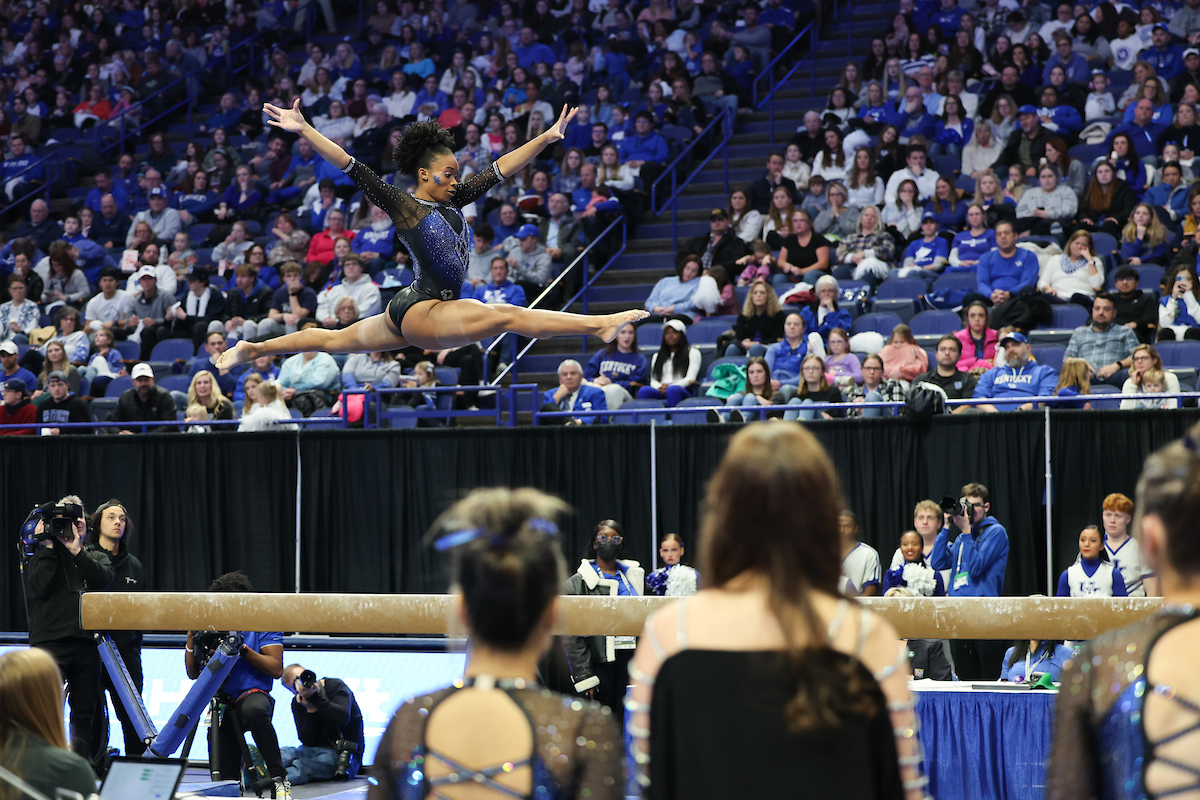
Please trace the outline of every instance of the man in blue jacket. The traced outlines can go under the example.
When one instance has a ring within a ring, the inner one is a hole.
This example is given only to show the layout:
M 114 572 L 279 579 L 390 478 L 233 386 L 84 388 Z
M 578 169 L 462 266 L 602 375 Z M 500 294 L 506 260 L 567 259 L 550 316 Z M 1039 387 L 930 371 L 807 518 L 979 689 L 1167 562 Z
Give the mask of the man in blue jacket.
M 1047 59 L 1043 72 L 1043 85 L 1050 85 L 1050 73 L 1053 67 L 1061 66 L 1070 81 L 1082 84 L 1086 84 L 1090 79 L 1091 72 L 1087 60 L 1073 50 L 1073 42 L 1070 35 L 1064 31 L 1060 30 L 1054 35 L 1054 44 L 1055 52 Z
M 906 143 L 912 136 L 921 135 L 931 141 L 934 137 L 936 126 L 936 119 L 926 109 L 924 96 L 919 86 L 909 84 L 903 99 L 899 101 L 897 109 L 888 116 L 887 123 L 894 126 L 898 129 L 901 143 Z
M 630 170 L 641 177 L 645 186 L 650 187 L 655 179 L 662 173 L 669 161 L 669 150 L 666 140 L 654 131 L 654 118 L 648 111 L 640 111 L 635 117 L 635 133 L 623 138 L 618 146 L 621 163 L 629 166 Z
M 556 388 L 548 390 L 544 393 L 542 411 L 586 411 L 590 412 L 607 410 L 606 396 L 603 390 L 583 383 L 583 371 L 581 365 L 573 359 L 567 359 L 561 363 L 558 370 L 559 384 Z M 606 421 L 607 417 L 591 415 L 552 419 L 567 425 L 585 425 Z
M 1181 47 L 1171 44 L 1172 35 L 1166 22 L 1158 22 L 1154 27 L 1152 34 L 1153 47 L 1144 49 L 1139 55 L 1139 60 L 1147 61 L 1154 67 L 1158 76 L 1168 81 L 1172 80 L 1184 71 L 1183 52 Z
M 944 526 L 936 537 L 929 565 L 936 570 L 951 570 L 946 593 L 951 597 L 999 597 L 1003 590 L 1009 547 L 1007 532 L 990 513 L 989 491 L 981 483 L 969 483 L 962 487 L 958 508 L 952 513 L 944 513 Z M 999 679 L 1002 658 L 1009 643 L 1002 641 L 951 639 L 951 652 L 957 674 L 962 681 Z
M 997 306 L 1004 304 L 1022 289 L 1035 286 L 1039 273 L 1039 262 L 1034 252 L 1016 247 L 1017 237 L 1013 224 L 1006 220 L 1000 220 L 994 227 L 997 248 L 981 255 L 976 267 L 978 291 Z
M 1021 403 L 1020 399 L 1038 396 L 1051 396 L 1055 394 L 1059 373 L 1051 366 L 1038 364 L 1030 358 L 1030 349 L 1026 336 L 1019 332 L 1011 332 L 1003 337 L 1000 343 L 1005 352 L 1005 364 L 984 372 L 980 377 L 974 393 L 974 398 L 1006 398 L 1017 402 L 985 404 L 976 407 L 982 412 L 994 412 L 1016 410 L 1033 410 L 1036 404 L 1030 402 Z
M 490 271 L 492 280 L 487 284 L 482 284 L 475 288 L 474 299 L 485 304 L 505 304 L 524 307 L 528 304 L 524 288 L 509 279 L 509 266 L 505 257 L 498 255 L 492 259 Z M 506 341 L 501 346 L 505 351 L 502 357 L 505 362 L 510 364 L 515 361 L 518 336 L 506 336 Z
M 1164 209 L 1173 221 L 1177 221 L 1186 216 L 1189 191 L 1188 185 L 1182 182 L 1181 166 L 1178 162 L 1172 161 L 1163 165 L 1161 169 L 1162 183 L 1147 189 L 1143 198 L 1145 202 Z

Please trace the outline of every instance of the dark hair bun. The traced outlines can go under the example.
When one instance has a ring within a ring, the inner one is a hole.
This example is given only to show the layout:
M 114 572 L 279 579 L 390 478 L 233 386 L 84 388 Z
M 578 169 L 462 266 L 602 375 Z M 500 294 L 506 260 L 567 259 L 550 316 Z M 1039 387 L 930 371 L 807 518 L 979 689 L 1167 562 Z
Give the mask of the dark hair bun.
M 395 151 L 394 158 L 401 172 L 416 178 L 418 169 L 428 168 L 433 158 L 440 154 L 453 152 L 454 140 L 452 134 L 435 120 L 430 120 L 410 124 L 404 131 Z

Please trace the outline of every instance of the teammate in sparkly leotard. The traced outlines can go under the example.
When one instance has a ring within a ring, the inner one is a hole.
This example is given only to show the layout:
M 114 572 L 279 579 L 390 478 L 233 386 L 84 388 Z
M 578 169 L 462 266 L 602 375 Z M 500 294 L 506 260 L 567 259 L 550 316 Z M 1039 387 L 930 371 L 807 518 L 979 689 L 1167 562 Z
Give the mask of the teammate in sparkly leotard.
M 264 104 L 271 125 L 306 138 L 322 157 L 348 174 L 371 201 L 388 212 L 395 224 L 397 238 L 409 250 L 416 278 L 412 284 L 395 295 L 385 311 L 342 330 L 310 328 L 259 343 L 242 341 L 221 356 L 218 366 L 228 368 L 263 355 L 319 351 L 333 353 L 373 352 L 414 346 L 429 350 L 453 348 L 511 331 L 530 338 L 592 334 L 609 343 L 624 324 L 648 316 L 640 310 L 604 315 L 582 315 L 459 299 L 469 255 L 469 231 L 460 209 L 509 176 L 521 170 L 548 146 L 561 139 L 575 112 L 564 107 L 555 125 L 517 150 L 497 158 L 492 167 L 461 183 L 451 135 L 433 121 L 409 125 L 394 154 L 401 171 L 414 177 L 418 187 L 412 195 L 390 186 L 303 120 L 297 100 L 290 109 Z

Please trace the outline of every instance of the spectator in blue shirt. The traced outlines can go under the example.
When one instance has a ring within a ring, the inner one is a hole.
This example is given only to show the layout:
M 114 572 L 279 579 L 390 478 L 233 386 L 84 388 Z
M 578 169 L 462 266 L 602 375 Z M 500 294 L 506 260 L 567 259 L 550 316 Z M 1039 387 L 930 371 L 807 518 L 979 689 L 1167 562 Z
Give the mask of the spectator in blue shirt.
M 1184 71 L 1183 52 L 1181 47 L 1171 44 L 1172 35 L 1166 22 L 1158 22 L 1154 27 L 1152 34 L 1153 46 L 1142 51 L 1138 56 L 1139 60 L 1145 61 L 1154 67 L 1158 76 L 1168 81 L 1172 80 Z
M 523 307 L 527 305 L 526 293 L 522 287 L 509 279 L 509 265 L 504 257 L 498 255 L 491 260 L 491 282 L 475 287 L 474 299 L 485 304 L 505 304 Z M 506 334 L 503 346 L 506 352 L 500 357 L 507 363 L 512 364 L 516 359 L 516 350 L 518 337 L 514 335 L 510 336 Z
M 558 369 L 559 386 L 544 392 L 542 411 L 551 411 L 590 412 L 607 410 L 606 395 L 603 389 L 583 383 L 583 373 L 581 365 L 572 358 L 562 361 Z M 608 417 L 592 414 L 583 414 L 574 417 L 552 418 L 554 422 L 569 425 L 586 425 L 606 422 Z
M 513 47 L 513 51 L 517 54 L 520 65 L 532 73 L 538 63 L 554 64 L 558 59 L 552 49 L 546 45 L 539 43 L 532 29 L 527 26 L 522 28 L 519 37 L 519 44 Z
M 915 240 L 909 244 L 903 255 L 901 269 L 914 270 L 913 275 L 925 279 L 930 283 L 945 266 L 949 257 L 949 242 L 938 234 L 938 221 L 932 213 L 927 212 L 924 216 L 921 225 L 922 238 Z
M 401 69 L 405 73 L 411 75 L 418 76 L 423 79 L 436 73 L 436 67 L 433 61 L 425 55 L 424 47 L 419 41 L 411 43 L 409 51 L 409 62 Z
M 1002 305 L 1023 289 L 1035 287 L 1039 272 L 1039 262 L 1034 252 L 1016 247 L 1017 237 L 1012 221 L 1000 220 L 994 228 L 997 248 L 982 255 L 976 268 L 978 291 L 990 299 L 993 305 Z
M 940 7 L 929 16 L 928 20 L 930 25 L 938 25 L 946 38 L 953 38 L 960 26 L 962 14 L 968 13 L 958 5 L 957 0 L 941 0 Z
M 1051 396 L 1055 394 L 1058 380 L 1058 373 L 1053 367 L 1037 363 L 1031 359 L 1028 341 L 1024 334 L 1014 331 L 1003 336 L 1000 343 L 1005 352 L 1005 364 L 985 371 L 975 387 L 974 398 L 1004 399 L 1011 402 L 998 402 L 976 406 L 981 412 L 992 412 L 1035 409 L 1034 402 L 1020 402 L 1028 398 L 1040 396 Z
M 419 120 L 436 118 L 450 107 L 450 102 L 446 94 L 438 88 L 438 78 L 432 73 L 425 78 L 421 91 L 417 91 L 412 108 L 417 114 Z
M 1041 95 L 1042 107 L 1037 111 L 1043 128 L 1059 133 L 1062 138 L 1069 138 L 1078 133 L 1083 127 L 1083 121 L 1078 111 L 1070 105 L 1061 104 L 1058 90 L 1053 86 L 1048 85 L 1043 88 Z
M 218 107 L 200 127 L 201 132 L 213 131 L 218 128 L 223 128 L 227 131 L 236 129 L 241 120 L 242 112 L 237 105 L 237 100 L 232 92 L 226 92 L 222 96 Z
M 631 322 L 619 330 L 614 341 L 595 354 L 584 369 L 584 378 L 586 382 L 603 390 L 608 408 L 614 411 L 633 398 L 639 388 L 649 382 L 649 366 L 647 358 L 638 351 L 637 328 Z
M 1162 183 L 1147 189 L 1143 197 L 1144 201 L 1154 206 L 1166 209 L 1173 221 L 1181 221 L 1187 214 L 1187 206 L 1189 190 L 1187 185 L 1183 184 L 1180 164 L 1174 160 L 1164 164 L 1161 168 Z
M 1055 51 L 1047 60 L 1044 66 L 1042 78 L 1044 85 L 1050 85 L 1050 70 L 1056 66 L 1061 66 L 1069 80 L 1076 83 L 1087 84 L 1090 79 L 1090 68 L 1085 58 L 1074 52 L 1071 36 L 1065 30 L 1061 30 L 1054 35 L 1054 45 Z
M 106 194 L 111 194 L 116 202 L 118 210 L 124 213 L 129 205 L 130 199 L 124 188 L 114 183 L 111 170 L 104 165 L 98 169 L 95 176 L 97 186 L 89 192 L 85 200 L 85 204 L 98 214 L 101 212 L 101 199 Z
M 1155 108 L 1151 100 L 1143 98 L 1136 103 L 1133 121 L 1124 123 L 1115 127 L 1106 142 L 1106 147 L 1111 147 L 1112 141 L 1115 136 L 1123 133 L 1128 135 L 1131 140 L 1139 158 L 1144 158 L 1158 155 L 1157 139 L 1167 126 L 1155 124 L 1153 118 Z
M 33 184 L 45 182 L 45 166 L 37 163 L 41 157 L 28 148 L 24 135 L 13 133 L 8 141 L 12 156 L 0 163 L 0 190 L 3 190 L 7 202 L 20 197 L 33 188 Z
M 936 136 L 936 118 L 926 109 L 922 92 L 919 86 L 910 84 L 906 90 L 904 98 L 899 101 L 897 109 L 888 116 L 887 123 L 896 127 L 903 143 L 915 135 L 920 135 L 931 141 Z
M 373 277 L 385 268 L 386 263 L 394 260 L 395 226 L 384 210 L 376 206 L 371 209 L 371 223 L 356 233 L 355 237 L 351 242 L 351 249 L 362 258 L 368 272 Z
M 782 385 L 799 386 L 801 364 L 809 352 L 804 319 L 801 314 L 792 312 L 786 317 L 784 325 L 784 338 L 768 347 L 765 357 L 772 379 Z
M 666 140 L 660 135 L 654 132 L 654 120 L 652 115 L 644 110 L 635 115 L 635 132 L 621 140 L 618 148 L 622 164 L 641 177 L 645 186 L 650 186 L 661 173 L 669 161 L 670 154 Z

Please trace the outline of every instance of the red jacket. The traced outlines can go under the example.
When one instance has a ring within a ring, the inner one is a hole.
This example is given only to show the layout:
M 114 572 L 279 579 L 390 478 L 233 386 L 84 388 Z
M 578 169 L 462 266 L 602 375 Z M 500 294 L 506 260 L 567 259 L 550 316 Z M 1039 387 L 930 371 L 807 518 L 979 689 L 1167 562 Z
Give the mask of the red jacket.
M 11 407 L 6 404 L 0 404 L 0 425 L 27 423 L 35 422 L 37 415 L 37 408 L 33 403 L 27 400 L 23 400 L 17 406 Z M 26 429 L 6 429 L 0 430 L 0 435 L 34 435 L 34 428 Z
M 355 238 L 355 232 L 347 228 L 336 237 L 331 236 L 327 229 L 318 233 L 312 237 L 307 257 L 308 262 L 319 262 L 323 264 L 334 259 L 334 242 L 336 238 L 346 238 L 349 242 Z
M 976 347 L 966 327 L 952 334 L 959 340 L 962 347 L 962 351 L 956 367 L 965 373 L 978 365 L 988 370 L 993 367 L 998 338 L 997 330 L 985 327 L 985 344 L 983 358 L 979 360 L 976 356 Z

